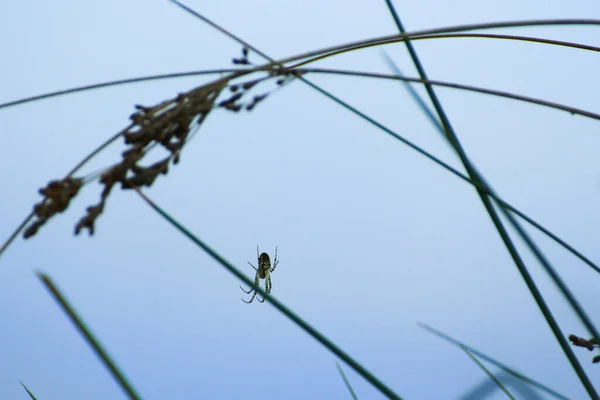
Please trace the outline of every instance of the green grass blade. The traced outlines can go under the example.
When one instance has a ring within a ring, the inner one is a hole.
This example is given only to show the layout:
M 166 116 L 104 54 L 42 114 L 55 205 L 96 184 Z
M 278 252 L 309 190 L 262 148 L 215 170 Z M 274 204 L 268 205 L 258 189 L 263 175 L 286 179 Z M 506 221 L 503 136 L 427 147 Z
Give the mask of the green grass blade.
M 336 366 L 345 384 L 353 399 L 354 400 L 358 400 L 358 399 L 352 387 L 346 377 L 340 365 L 336 361 Z
M 438 337 L 447 341 L 459 347 L 462 347 L 466 349 L 471 353 L 484 360 L 492 364 L 525 383 L 526 383 L 548 394 L 555 398 L 562 400 L 570 400 L 569 398 L 542 384 L 516 371 L 487 355 L 471 347 L 466 344 L 455 339 L 423 323 L 419 323 L 419 326 Z
M 37 399 L 34 395 L 27 387 L 22 381 L 19 381 L 20 383 L 26 391 L 32 400 L 37 400 Z
M 412 86 L 411 84 L 403 80 L 402 82 L 404 87 L 409 93 L 412 98 L 434 126 L 443 134 L 443 129 L 439 121 Z M 404 76 L 400 70 L 385 51 L 382 49 L 381 53 L 384 60 L 390 69 L 398 76 L 403 78 Z
M 97 355 L 102 361 L 113 377 L 118 383 L 122 389 L 127 395 L 129 399 L 136 400 L 141 399 L 132 386 L 125 377 L 125 376 L 119 369 L 111 358 L 74 310 L 50 278 L 50 277 L 43 273 L 37 271 L 37 275 L 44 285 L 84 338 Z
M 507 390 L 497 378 L 472 354 L 463 346 L 460 346 L 463 351 L 486 373 L 495 383 L 511 400 L 515 400 L 511 393 Z
M 202 75 L 227 73 L 239 71 L 239 69 L 219 69 L 215 70 L 194 71 L 146 76 L 105 82 L 67 89 L 24 98 L 0 104 L 0 109 L 56 97 L 103 88 L 135 83 L 166 79 L 189 77 Z
M 443 126 L 447 141 L 451 144 L 461 161 L 472 181 L 489 190 L 485 191 L 477 188 L 477 193 L 521 275 L 544 317 L 575 372 L 591 398 L 595 400 L 600 400 L 600 397 L 571 349 L 538 288 L 535 284 L 506 229 L 486 192 L 493 192 L 468 158 L 438 98 L 430 84 L 425 84 L 426 90 Z M 595 328 L 587 316 L 537 247 L 520 226 L 511 214 L 502 209 L 505 216 L 530 248 L 564 295 L 580 319 L 595 336 Z M 410 41 L 406 40 L 405 44 L 421 79 L 429 79 Z M 401 34 L 405 34 L 405 30 L 395 9 L 390 0 L 386 0 L 388 7 Z
M 393 399 L 400 400 L 401 398 L 376 377 L 331 341 L 279 301 L 260 287 L 254 286 L 254 282 L 245 275 L 237 268 L 205 243 L 194 235 L 185 227 L 152 201 L 141 191 L 137 187 L 133 186 L 136 191 L 148 205 L 181 233 L 202 249 L 226 269 L 235 276 L 247 285 L 254 288 L 258 293 L 279 311 L 295 323 L 307 333 L 341 359 L 388 398 Z

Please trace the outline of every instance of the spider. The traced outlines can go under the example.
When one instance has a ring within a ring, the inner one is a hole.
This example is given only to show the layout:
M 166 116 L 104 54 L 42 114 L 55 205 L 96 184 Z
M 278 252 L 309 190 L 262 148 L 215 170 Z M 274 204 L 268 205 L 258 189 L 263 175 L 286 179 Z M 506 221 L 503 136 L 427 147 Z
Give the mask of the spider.
M 271 290 L 271 281 L 270 274 L 274 272 L 275 269 L 278 264 L 277 255 L 277 246 L 276 248 L 273 266 L 272 268 L 270 258 L 268 254 L 264 252 L 259 255 L 259 248 L 257 245 L 257 249 L 258 269 L 248 261 L 248 264 L 253 267 L 256 271 L 254 286 L 247 292 L 241 285 L 240 287 L 245 293 L 249 294 L 253 291 L 255 291 L 250 301 L 246 301 L 242 298 L 245 303 L 251 303 L 254 299 L 257 294 L 256 288 L 259 286 L 259 279 L 265 279 L 265 289 L 268 294 Z M 258 300 L 261 303 L 265 301 L 264 296 L 262 302 L 259 297 Z

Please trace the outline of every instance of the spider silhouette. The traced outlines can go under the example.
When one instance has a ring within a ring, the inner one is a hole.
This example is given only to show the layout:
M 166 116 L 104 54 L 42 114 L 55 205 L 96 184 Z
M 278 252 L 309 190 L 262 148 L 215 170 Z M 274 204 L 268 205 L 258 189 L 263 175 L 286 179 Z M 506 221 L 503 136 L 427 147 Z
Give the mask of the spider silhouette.
M 268 254 L 264 252 L 259 255 L 259 248 L 257 245 L 257 249 L 258 269 L 248 261 L 248 264 L 253 267 L 256 271 L 254 286 L 247 292 L 241 285 L 240 288 L 247 294 L 254 293 L 250 301 L 246 301 L 242 298 L 245 303 L 250 303 L 253 301 L 257 294 L 256 288 L 259 286 L 260 279 L 265 279 L 265 289 L 267 293 L 270 293 L 272 287 L 270 274 L 274 272 L 275 269 L 278 264 L 277 255 L 277 246 L 276 248 L 273 266 L 271 268 L 271 262 L 270 258 Z M 266 299 L 261 300 L 258 297 L 258 301 L 262 303 Z

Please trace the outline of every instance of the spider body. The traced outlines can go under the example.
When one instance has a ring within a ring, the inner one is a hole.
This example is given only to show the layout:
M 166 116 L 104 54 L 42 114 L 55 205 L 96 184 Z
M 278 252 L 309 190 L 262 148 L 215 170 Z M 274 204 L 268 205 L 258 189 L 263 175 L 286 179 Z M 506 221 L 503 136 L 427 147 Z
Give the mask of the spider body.
M 273 273 L 278 263 L 277 256 L 277 246 L 276 249 L 275 254 L 273 262 L 273 266 L 271 266 L 271 261 L 269 256 L 265 251 L 259 255 L 259 248 L 257 245 L 257 252 L 258 268 L 253 265 L 248 261 L 248 264 L 253 267 L 256 272 L 254 286 L 247 292 L 243 287 L 239 286 L 245 293 L 249 294 L 255 291 L 250 301 L 246 301 L 242 299 L 245 303 L 251 303 L 257 295 L 256 289 L 259 285 L 260 280 L 263 279 L 265 280 L 265 292 L 270 293 L 272 285 L 271 280 L 270 274 Z M 261 300 L 258 297 L 258 301 L 262 303 L 266 299 Z

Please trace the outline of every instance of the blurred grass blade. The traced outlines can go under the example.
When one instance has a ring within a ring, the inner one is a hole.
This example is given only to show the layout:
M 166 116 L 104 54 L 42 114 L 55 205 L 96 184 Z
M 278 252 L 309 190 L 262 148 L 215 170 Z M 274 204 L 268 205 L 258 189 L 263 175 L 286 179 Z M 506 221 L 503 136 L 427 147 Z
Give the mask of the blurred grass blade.
M 443 128 L 437 117 L 433 113 L 430 109 L 425 103 L 410 83 L 406 81 L 401 81 L 406 90 L 408 91 L 412 98 L 434 126 L 443 134 L 444 134 Z M 404 77 L 403 73 L 400 70 L 397 66 L 392 60 L 385 50 L 382 50 L 381 53 L 384 60 L 388 66 L 394 73 L 400 77 Z
M 29 395 L 32 400 L 37 400 L 37 399 L 33 394 L 22 381 L 19 381 L 20 383 Z
M 568 343 L 550 309 L 536 285 L 491 200 L 487 193 L 494 193 L 482 175 L 476 168 L 467 155 L 446 113 L 433 88 L 429 83 L 424 83 L 425 88 L 444 129 L 446 140 L 452 146 L 472 181 L 477 184 L 476 189 L 477 194 L 488 213 L 490 218 L 523 279 L 567 359 L 591 398 L 595 400 L 600 400 L 598 393 Z M 579 319 L 593 336 L 600 337 L 593 323 L 567 287 L 555 271 L 541 251 L 512 215 L 508 211 L 501 207 L 501 211 L 518 234 L 522 238 L 559 289 Z M 425 80 L 429 79 L 419 58 L 409 39 L 404 42 L 421 79 Z M 406 32 L 394 7 L 391 0 L 385 0 L 400 33 L 404 35 Z M 487 188 L 483 190 L 478 187 Z
M 354 391 L 346 377 L 340 365 L 336 361 L 336 366 L 343 380 L 353 399 L 354 400 L 358 400 L 358 399 Z
M 131 400 L 142 399 L 136 392 L 131 384 L 127 380 L 122 372 L 118 368 L 104 349 L 67 301 L 65 297 L 60 293 L 59 289 L 55 286 L 50 277 L 43 273 L 37 272 L 38 277 L 60 306 L 88 343 L 110 372 L 115 380 L 117 381 L 122 389 Z
M 512 400 L 515 400 L 513 396 L 511 394 L 494 375 L 472 354 L 463 346 L 460 346 L 461 349 L 480 367 L 495 383 L 501 390 L 505 392 L 508 397 Z
M 468 350 L 469 352 L 501 369 L 507 373 L 528 384 L 560 400 L 570 400 L 569 398 L 538 382 L 508 367 L 496 360 L 453 338 L 423 323 L 419 323 L 419 326 L 438 337 L 447 341 L 455 345 Z
M 370 372 L 322 334 L 271 295 L 266 293 L 266 291 L 260 287 L 255 286 L 253 281 L 246 276 L 237 268 L 205 243 L 194 235 L 186 228 L 156 204 L 134 185 L 132 185 L 133 188 L 148 205 L 181 233 L 202 249 L 231 273 L 247 285 L 254 288 L 262 297 L 311 336 L 337 356 L 386 396 L 386 398 L 400 400 L 401 398 Z

